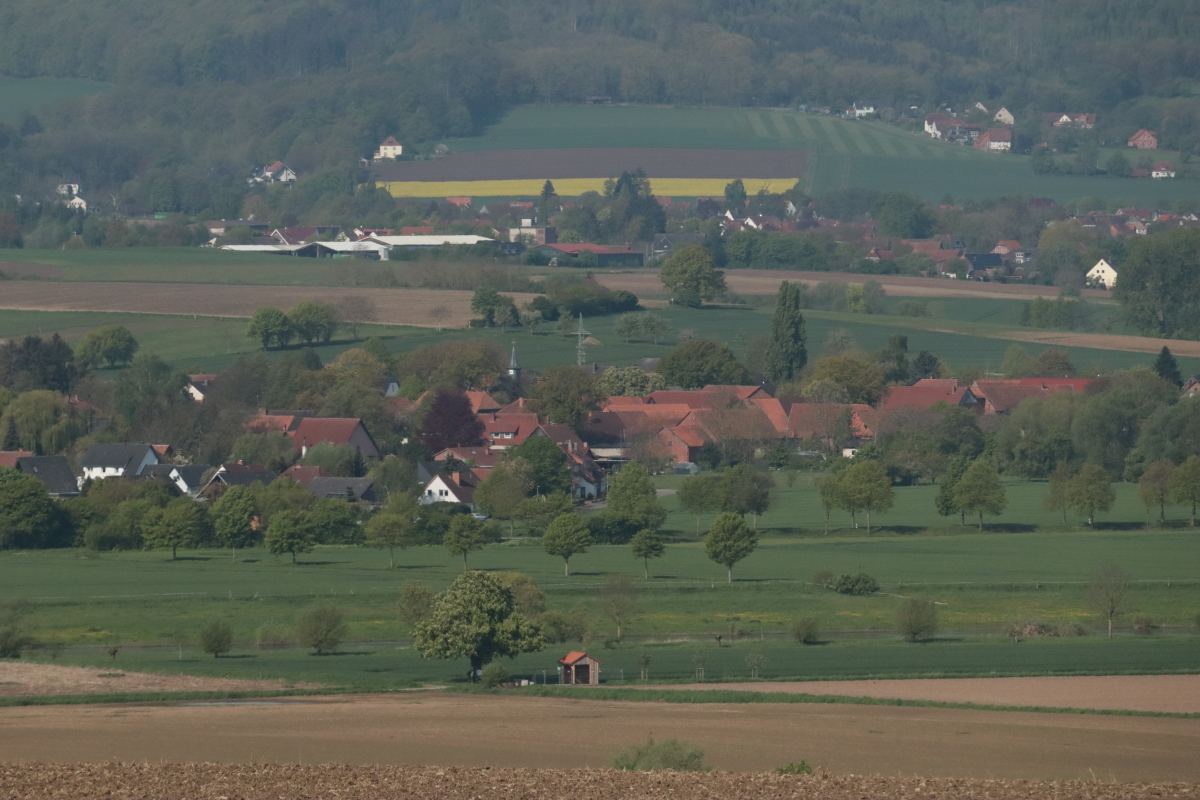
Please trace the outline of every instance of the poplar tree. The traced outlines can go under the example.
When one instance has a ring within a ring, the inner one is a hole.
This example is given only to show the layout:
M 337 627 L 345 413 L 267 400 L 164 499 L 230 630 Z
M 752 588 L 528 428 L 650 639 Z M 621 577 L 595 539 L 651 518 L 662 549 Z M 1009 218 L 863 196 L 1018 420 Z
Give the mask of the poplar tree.
M 772 381 L 779 383 L 796 379 L 807 362 L 805 323 L 801 310 L 801 294 L 799 285 L 783 281 L 779 290 L 771 328 L 770 340 L 765 355 L 765 372 Z

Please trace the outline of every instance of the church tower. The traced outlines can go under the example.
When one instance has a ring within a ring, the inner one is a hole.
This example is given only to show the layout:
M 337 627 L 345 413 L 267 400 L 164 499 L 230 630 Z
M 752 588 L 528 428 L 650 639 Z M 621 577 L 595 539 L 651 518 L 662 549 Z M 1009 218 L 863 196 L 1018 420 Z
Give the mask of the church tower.
M 507 376 L 515 382 L 520 383 L 521 368 L 518 362 L 515 349 L 515 344 L 514 342 L 512 349 L 510 364 L 506 372 Z

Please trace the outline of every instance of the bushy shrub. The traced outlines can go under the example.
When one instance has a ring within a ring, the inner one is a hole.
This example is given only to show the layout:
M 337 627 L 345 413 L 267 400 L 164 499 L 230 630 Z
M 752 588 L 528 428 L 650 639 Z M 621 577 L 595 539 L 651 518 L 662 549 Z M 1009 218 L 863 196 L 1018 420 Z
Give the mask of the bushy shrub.
M 686 771 L 709 771 L 709 767 L 703 763 L 704 751 L 693 744 L 674 739 L 667 739 L 657 743 L 651 736 L 646 744 L 630 748 L 613 757 L 610 761 L 610 766 L 615 769 L 627 771 L 658 771 L 663 770 Z
M 814 616 L 808 616 L 798 619 L 793 625 L 792 632 L 794 640 L 803 644 L 814 644 L 820 641 L 820 623 L 818 618 Z
M 776 771 L 780 774 L 784 774 L 805 775 L 812 774 L 813 768 L 806 760 L 791 763 L 778 767 Z
M 832 588 L 835 577 L 833 572 L 829 570 L 818 570 L 813 574 L 812 581 L 814 585 L 820 588 L 827 589 Z
M 20 658 L 23 650 L 33 643 L 32 639 L 24 634 L 23 630 L 14 624 L 0 626 L 0 658 Z
M 863 596 L 879 591 L 880 585 L 876 579 L 864 573 L 859 573 L 855 575 L 844 574 L 838 577 L 833 587 L 836 592 L 843 594 L 858 596 Z
M 436 595 L 420 581 L 411 581 L 404 584 L 401 589 L 398 610 L 400 616 L 411 625 L 415 625 L 429 616 L 432 611 Z
M 488 689 L 493 689 L 504 683 L 508 683 L 511 679 L 510 671 L 502 664 L 498 662 L 492 662 L 483 668 L 481 675 L 481 682 L 484 687 Z
M 233 642 L 233 632 L 231 627 L 222 620 L 210 620 L 200 631 L 200 643 L 205 653 L 211 653 L 217 658 L 230 650 Z
M 301 613 L 297 620 L 296 631 L 299 641 L 306 646 L 313 648 L 318 656 L 335 649 L 347 633 L 341 612 L 330 606 L 316 606 Z
M 285 624 L 267 622 L 260 626 L 256 633 L 256 644 L 260 649 L 281 648 L 289 646 L 292 640 L 292 630 Z
M 1150 634 L 1156 629 L 1160 627 L 1150 616 L 1142 614 L 1134 617 L 1133 627 L 1136 632 L 1142 634 Z
M 932 601 L 913 598 L 909 598 L 902 603 L 897 612 L 896 622 L 898 632 L 911 641 L 918 641 L 930 638 L 936 631 L 938 626 L 938 614 L 936 606 Z

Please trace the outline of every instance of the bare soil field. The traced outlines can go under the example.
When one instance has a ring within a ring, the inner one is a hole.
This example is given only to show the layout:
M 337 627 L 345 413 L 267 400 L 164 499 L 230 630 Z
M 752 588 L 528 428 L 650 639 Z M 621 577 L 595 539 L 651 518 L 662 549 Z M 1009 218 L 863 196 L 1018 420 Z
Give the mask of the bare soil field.
M 228 691 L 278 690 L 295 687 L 282 681 L 204 678 L 179 675 L 162 675 L 82 667 L 52 665 L 0 660 L 0 697 L 16 697 L 153 692 Z
M 1001 338 L 1019 340 L 1049 346 L 1065 346 L 1093 348 L 1158 354 L 1164 346 L 1170 348 L 1172 354 L 1195 357 L 1200 356 L 1200 342 L 1183 340 L 1152 338 L 1120 335 L 1043 331 L 1006 331 Z
M 14 262 L 0 261 L 0 274 L 8 278 L 20 278 L 28 276 L 45 279 L 61 279 L 62 275 L 61 268 L 57 266 Z
M 782 281 L 801 282 L 812 285 L 825 281 L 830 281 L 860 284 L 869 279 L 878 280 L 892 296 L 943 298 L 967 297 L 995 299 L 1032 299 L 1036 297 L 1057 298 L 1059 291 L 1057 287 L 924 278 L 892 275 L 875 276 L 852 273 L 734 269 L 725 270 L 726 285 L 734 292 L 744 294 L 776 294 Z M 627 290 L 639 294 L 661 293 L 664 289 L 655 271 L 622 273 L 596 273 L 597 280 L 610 288 Z M 1083 290 L 1082 295 L 1089 298 L 1106 299 L 1110 297 L 1108 292 L 1101 290 Z
M 601 768 L 615 753 L 649 738 L 678 738 L 698 744 L 716 770 L 763 772 L 803 759 L 836 775 L 918 775 L 944 779 L 1064 780 L 1125 782 L 1200 781 L 1200 720 L 1192 719 L 986 711 L 912 707 L 790 704 L 671 704 L 426 692 L 388 695 L 146 705 L 27 706 L 0 709 L 0 762 L 282 763 L 559 769 Z M 743 796 L 724 779 L 708 791 L 714 796 Z M 0 785 L 0 796 L 21 795 Z M 633 797 L 616 791 L 604 796 Z
M 306 299 L 336 304 L 348 297 L 359 296 L 370 298 L 376 309 L 373 318 L 365 321 L 386 324 L 434 327 L 439 323 L 429 316 L 432 308 L 443 305 L 451 313 L 441 324 L 447 327 L 462 327 L 473 316 L 470 310 L 472 291 L 418 289 L 356 289 L 346 288 L 134 283 L 60 283 L 14 282 L 4 284 L 0 294 L 0 308 L 19 310 L 119 312 L 249 318 L 259 306 L 276 306 L 285 310 Z M 518 305 L 530 301 L 536 295 L 513 293 Z
M 954 798 L 1092 800 L 1195 798 L 1200 786 L 1191 783 L 1121 784 L 1106 782 L 1009 782 L 974 779 L 937 779 L 818 773 L 807 777 L 721 772 L 704 774 L 667 772 L 640 773 L 605 770 L 542 770 L 520 769 L 268 764 L 247 765 L 102 763 L 73 765 L 23 764 L 0 766 L 0 794 L 4 797 L 127 800 L 152 797 L 167 800 L 290 798 L 297 800 L 360 797 L 384 800 L 471 800 L 500 797 L 522 800 L 565 798 L 588 800 L 669 798 L 673 800 L 774 800 L 782 798 L 844 800 L 869 798 L 928 799 Z
M 653 148 L 563 148 L 483 151 L 456 153 L 434 160 L 380 164 L 373 167 L 374 178 L 383 181 L 477 181 L 527 179 L 616 178 L 623 172 L 642 168 L 649 178 L 712 178 L 719 179 L 786 178 L 797 179 L 804 174 L 806 153 L 800 150 L 724 150 Z
M 836 681 L 774 682 L 669 685 L 639 688 L 704 690 L 726 690 L 882 698 L 1007 706 L 1145 711 L 1169 713 L 1200 713 L 1200 675 L 1132 675 L 1128 676 L 1082 676 Z

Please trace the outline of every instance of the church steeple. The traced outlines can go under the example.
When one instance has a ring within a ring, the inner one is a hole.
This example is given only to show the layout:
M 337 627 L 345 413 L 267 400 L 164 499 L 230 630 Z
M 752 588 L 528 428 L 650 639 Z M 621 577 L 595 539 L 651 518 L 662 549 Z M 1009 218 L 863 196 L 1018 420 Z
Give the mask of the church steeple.
M 519 381 L 521 372 L 521 368 L 518 362 L 514 342 L 511 353 L 510 364 L 506 372 L 509 377 L 515 381 Z

